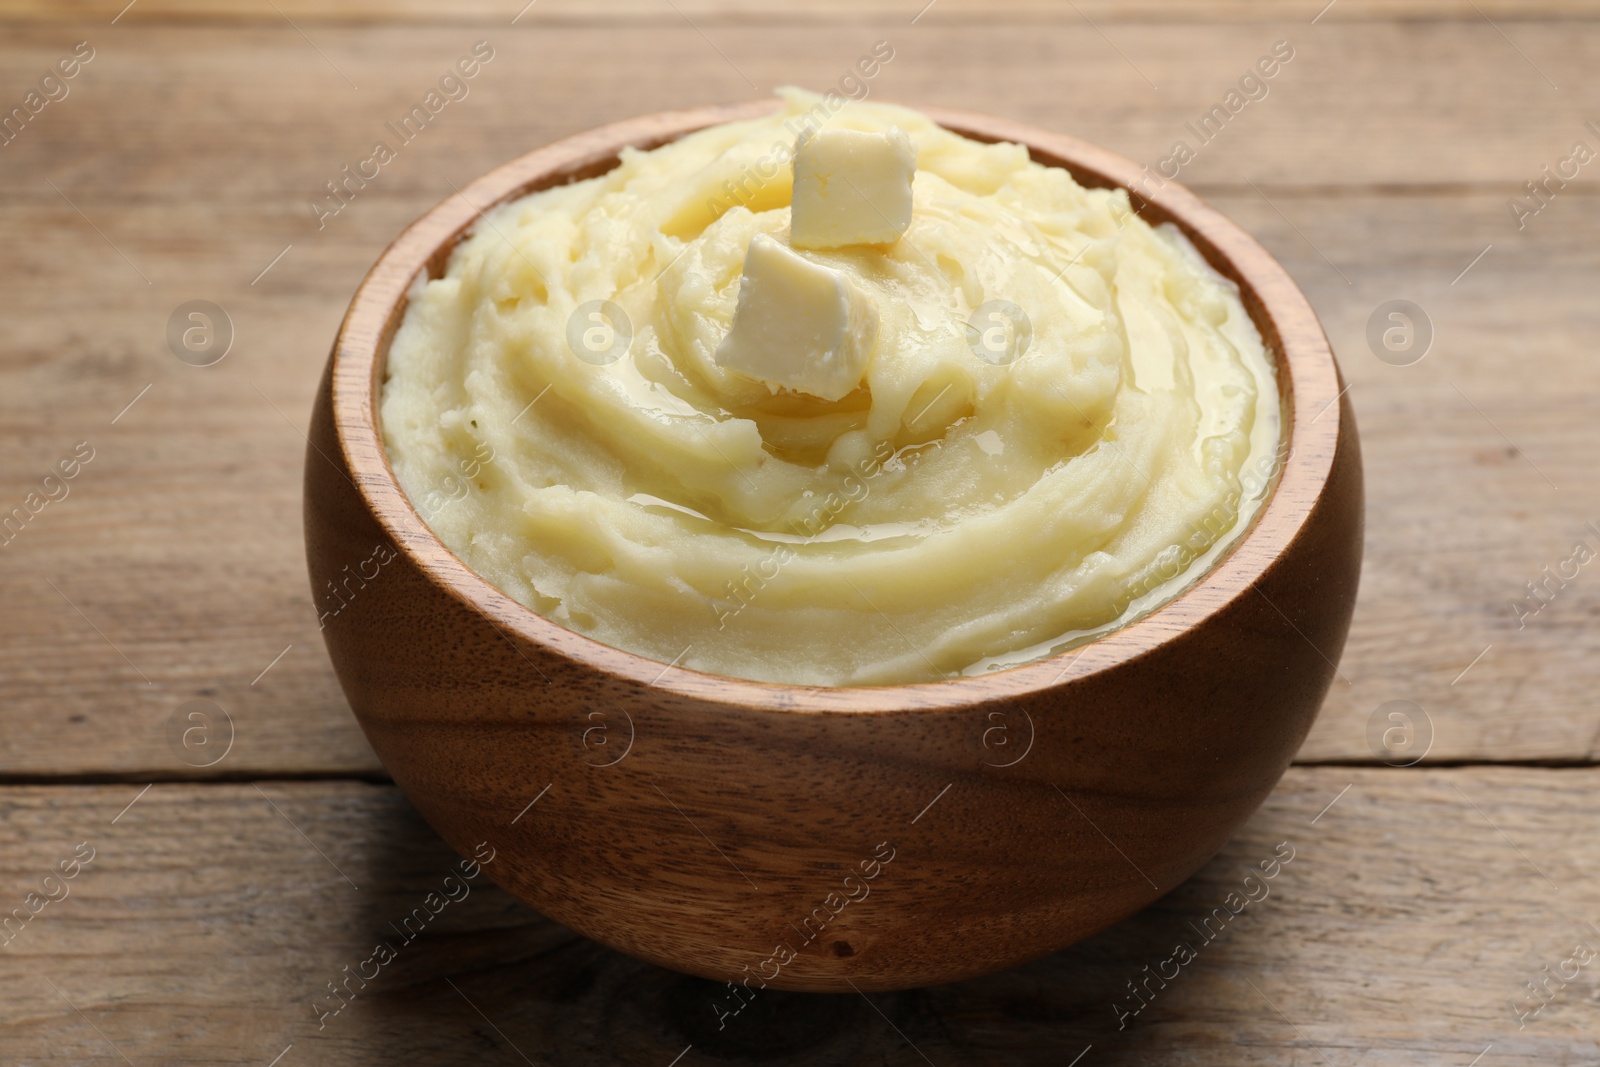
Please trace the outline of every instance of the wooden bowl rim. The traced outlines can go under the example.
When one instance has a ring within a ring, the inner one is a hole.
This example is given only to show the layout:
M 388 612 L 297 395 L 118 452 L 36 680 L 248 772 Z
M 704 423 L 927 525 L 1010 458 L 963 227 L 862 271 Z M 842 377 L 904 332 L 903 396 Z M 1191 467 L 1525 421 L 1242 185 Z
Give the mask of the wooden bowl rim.
M 1302 531 L 1330 474 L 1342 425 L 1340 374 L 1324 331 L 1308 301 L 1281 265 L 1243 229 L 1173 180 L 1138 194 L 1150 215 L 1177 223 L 1215 268 L 1238 284 L 1259 330 L 1282 341 L 1275 353 L 1288 448 L 1266 502 L 1249 528 L 1207 572 L 1171 601 L 1135 622 L 1052 657 L 979 675 L 898 685 L 817 687 L 749 680 L 670 665 L 608 645 L 562 626 L 507 596 L 460 560 L 434 535 L 401 488 L 383 446 L 376 413 L 388 347 L 403 314 L 408 291 L 421 270 L 441 273 L 451 251 L 488 209 L 527 193 L 610 170 L 623 146 L 655 147 L 717 123 L 760 117 L 782 106 L 776 99 L 655 113 L 605 125 L 549 144 L 495 168 L 422 215 L 388 247 L 361 283 L 339 328 L 332 361 L 331 400 L 336 438 L 357 490 L 395 546 L 433 583 L 508 635 L 534 643 L 591 670 L 686 698 L 759 710 L 830 713 L 969 707 L 1050 689 L 1136 659 L 1201 624 L 1250 591 Z M 1130 187 L 1149 173 L 1131 160 L 1070 136 L 977 113 L 932 107 L 916 108 L 943 127 L 978 140 L 1021 143 L 1045 165 L 1065 166 L 1084 185 Z

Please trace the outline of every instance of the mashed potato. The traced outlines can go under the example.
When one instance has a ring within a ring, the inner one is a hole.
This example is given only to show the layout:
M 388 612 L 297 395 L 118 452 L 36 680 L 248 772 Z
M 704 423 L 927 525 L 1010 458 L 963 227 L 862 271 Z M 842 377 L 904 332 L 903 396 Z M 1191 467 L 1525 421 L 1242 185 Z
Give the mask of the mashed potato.
M 788 90 L 782 113 L 707 129 L 650 152 L 627 151 L 614 171 L 497 207 L 454 252 L 444 278 L 418 283 L 389 355 L 380 416 L 390 459 L 403 487 L 440 539 L 479 575 L 542 615 L 610 645 L 683 667 L 758 680 L 817 685 L 869 685 L 937 680 L 1025 662 L 1120 626 L 1179 594 L 1239 535 L 1259 507 L 1278 456 L 1281 416 L 1273 363 L 1231 283 L 1214 272 L 1178 232 L 1131 215 L 1125 192 L 1081 188 L 1065 171 L 1035 164 L 1021 145 L 975 143 L 901 107 L 851 102 L 832 115 L 811 95 Z M 800 253 L 843 274 L 875 301 L 880 326 L 861 386 L 836 402 L 771 387 L 714 362 L 735 308 L 745 250 L 757 233 L 787 242 L 791 180 L 786 150 L 819 113 L 839 128 L 907 131 L 917 154 L 911 227 L 896 243 Z

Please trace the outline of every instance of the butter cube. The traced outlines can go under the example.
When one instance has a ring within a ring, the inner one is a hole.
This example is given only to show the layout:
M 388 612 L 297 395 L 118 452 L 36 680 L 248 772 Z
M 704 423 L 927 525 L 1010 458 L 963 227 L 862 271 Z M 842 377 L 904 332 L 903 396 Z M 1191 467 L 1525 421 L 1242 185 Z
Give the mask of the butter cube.
M 878 332 L 878 313 L 870 297 L 840 272 L 809 261 L 770 236 L 757 233 L 748 246 L 735 310 L 730 330 L 715 352 L 715 363 L 765 383 L 775 392 L 779 387 L 835 401 L 857 388 L 868 364 Z
M 912 215 L 912 181 L 916 167 L 916 153 L 905 131 L 893 127 L 880 133 L 826 128 L 802 135 L 795 146 L 792 203 L 791 244 L 794 248 L 822 249 L 861 244 L 884 244 L 896 241 L 908 228 Z

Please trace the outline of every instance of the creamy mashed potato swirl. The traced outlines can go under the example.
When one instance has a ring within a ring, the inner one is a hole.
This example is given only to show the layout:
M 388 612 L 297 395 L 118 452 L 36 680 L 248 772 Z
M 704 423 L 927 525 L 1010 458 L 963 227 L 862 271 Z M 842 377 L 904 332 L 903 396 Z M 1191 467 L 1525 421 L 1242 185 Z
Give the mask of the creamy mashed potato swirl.
M 614 171 L 495 208 L 453 254 L 445 277 L 418 284 L 389 356 L 380 416 L 390 459 L 403 487 L 440 539 L 478 574 L 545 617 L 613 646 L 684 667 L 764 681 L 824 685 L 924 682 L 1024 662 L 1123 624 L 1178 594 L 1237 536 L 1260 506 L 1279 447 L 1280 408 L 1272 363 L 1232 284 L 1216 274 L 1178 232 L 1131 215 L 1125 192 L 1081 188 L 1065 171 L 1033 163 L 1024 147 L 963 139 L 909 109 L 849 102 L 827 124 L 861 130 L 904 129 L 917 151 L 912 224 L 897 243 L 800 254 L 842 272 L 876 302 L 881 327 L 861 386 L 837 403 L 772 388 L 713 361 L 734 312 L 744 253 L 756 233 L 787 241 L 792 174 L 785 154 L 815 96 L 789 91 L 779 115 L 710 128 L 649 152 L 626 150 Z M 1026 314 L 1025 349 L 1015 325 L 993 302 L 1008 302 Z M 592 308 L 605 300 L 626 314 L 619 323 Z

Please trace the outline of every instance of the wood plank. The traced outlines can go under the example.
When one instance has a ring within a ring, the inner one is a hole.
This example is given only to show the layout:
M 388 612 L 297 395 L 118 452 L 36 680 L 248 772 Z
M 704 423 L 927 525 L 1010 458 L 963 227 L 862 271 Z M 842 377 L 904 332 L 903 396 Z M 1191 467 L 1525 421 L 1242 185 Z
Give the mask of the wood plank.
M 17 1062 L 43 1065 L 103 1061 L 267 1064 L 292 1044 L 281 1063 L 618 1063 L 699 1065 L 770 1062 L 777 1049 L 806 1064 L 1066 1064 L 1092 1044 L 1083 1064 L 1414 1065 L 1488 1063 L 1592 1063 L 1596 1049 L 1595 967 L 1568 963 L 1578 943 L 1600 948 L 1600 865 L 1591 826 L 1571 816 L 1600 804 L 1600 770 L 1473 769 L 1416 771 L 1299 767 L 1219 858 L 1150 910 L 1076 947 L 1006 973 L 946 987 L 872 996 L 764 993 L 719 1030 L 714 1006 L 727 988 L 638 963 L 557 928 L 480 879 L 408 945 L 389 925 L 421 904 L 456 862 L 392 788 L 349 784 L 157 785 L 135 803 L 133 786 L 8 788 L 0 792 L 0 900 L 12 908 L 83 841 L 95 858 L 0 951 L 0 1042 Z M 319 1030 L 317 1001 L 384 938 L 398 945 L 397 959 Z M 1226 924 L 1213 914 L 1285 841 L 1294 857 Z M 1549 981 L 1550 1004 L 1518 1025 L 1515 1004 L 1532 1011 L 1525 984 L 1548 968 L 1569 978 Z M 895 865 L 938 862 L 937 827 L 900 846 Z M 1127 983 L 1144 981 L 1146 964 L 1169 974 L 1137 1012 Z M 1179 969 L 1163 963 L 1184 940 L 1197 956 Z M 561 819 L 558 783 L 536 817 Z
M 73 91 L 0 155 L 0 300 L 12 310 L 0 349 L 0 501 L 14 506 L 80 440 L 97 450 L 67 499 L 50 505 L 0 556 L 1 775 L 378 774 L 380 770 L 347 712 L 320 645 L 300 549 L 299 484 L 303 428 L 317 372 L 350 293 L 389 236 L 457 185 L 517 152 L 612 117 L 750 93 L 693 30 L 550 27 L 508 33 L 474 89 L 319 233 L 304 202 L 476 36 L 437 29 L 318 29 L 317 43 L 364 86 L 355 92 L 293 30 L 117 27 Z M 1581 577 L 1522 630 L 1510 605 L 1543 566 L 1564 560 L 1596 506 L 1593 255 L 1600 229 L 1587 172 L 1519 232 L 1505 202 L 1584 130 L 1576 101 L 1600 75 L 1577 67 L 1592 31 L 1529 23 L 1511 31 L 1570 91 L 1554 95 L 1493 30 L 1462 25 L 1322 25 L 1309 45 L 1257 116 L 1246 115 L 1184 173 L 1284 259 L 1323 315 L 1353 389 L 1368 461 L 1369 562 L 1344 673 L 1302 755 L 1313 760 L 1373 759 L 1366 723 L 1387 700 L 1413 699 L 1431 714 L 1435 759 L 1593 759 L 1596 591 Z M 974 107 L 1063 127 L 1139 158 L 1156 160 L 1176 129 L 1272 36 L 1261 26 L 1149 27 L 1136 56 L 1162 75 L 1159 98 L 1098 36 L 1050 30 L 1019 39 L 1002 28 L 920 29 L 876 82 L 876 95 Z M 824 83 L 875 34 L 868 28 L 816 27 L 778 34 L 736 26 L 718 37 L 761 80 Z M 1393 296 L 1422 302 L 1440 330 L 1434 352 L 1412 368 L 1380 364 L 1363 339 L 1368 315 Z M 187 367 L 166 351 L 165 324 L 176 305 L 200 297 L 223 304 L 238 330 L 234 351 L 212 368 Z M 189 699 L 212 699 L 231 716 L 237 739 L 225 762 L 194 770 L 170 747 L 165 725 Z M 49 28 L 27 28 L 0 41 L 0 71 L 43 69 L 68 38 Z M 1062 121 L 1061 93 L 1101 85 L 1120 102 L 1078 125 Z M 1411 55 L 1476 73 L 1437 100 Z M 713 65 L 694 80 L 667 75 L 662 52 Z M 1508 371 L 1521 354 L 1536 355 L 1541 373 Z M 20 94 L 19 75 L 7 73 L 0 90 Z M 1450 283 L 1491 242 L 1495 247 L 1456 283 Z
M 433 195 L 518 152 L 598 124 L 646 112 L 764 96 L 778 85 L 836 88 L 877 40 L 889 40 L 895 55 L 865 87 L 872 98 L 989 112 L 1074 134 L 1155 166 L 1183 139 L 1200 152 L 1181 180 L 1396 187 L 1496 185 L 1510 194 L 1561 157 L 1599 116 L 1600 70 L 1592 61 L 1600 24 L 1543 21 L 1496 27 L 1486 23 L 1440 22 L 1295 25 L 1286 23 L 1141 25 L 1104 37 L 1081 25 L 1039 25 L 1020 35 L 1005 23 L 913 28 L 877 20 L 859 25 L 725 26 L 708 36 L 684 25 L 481 27 L 325 26 L 307 38 L 286 26 L 121 26 L 102 39 L 65 100 L 47 106 L 5 152 L 0 185 L 8 196 L 55 196 L 43 180 L 117 190 L 119 196 L 254 208 L 249 197 L 310 219 L 306 204 L 344 165 L 359 161 L 477 39 L 489 41 L 498 56 L 380 176 L 383 190 Z M 0 100 L 13 107 L 78 37 L 66 28 L 24 26 L 0 41 Z M 1288 40 L 1295 55 L 1215 140 L 1202 148 L 1187 124 L 1199 122 L 1279 40 Z M 1438 70 L 1473 71 L 1438 91 Z M 1573 185 L 1594 187 L 1586 172 Z
M 3 20 L 19 22 L 101 22 L 212 21 L 276 23 L 288 18 L 298 22 L 480 22 L 484 24 L 615 21 L 679 21 L 685 16 L 708 21 L 813 22 L 883 18 L 932 24 L 968 21 L 1134 22 L 1155 21 L 1262 21 L 1307 22 L 1320 15 L 1319 21 L 1461 20 L 1466 21 L 1597 17 L 1600 7 L 1592 0 L 1341 0 L 1332 6 L 1324 0 L 1081 0 L 1075 6 L 1048 0 L 896 0 L 819 0 L 809 3 L 772 4 L 769 0 L 677 0 L 677 12 L 655 0 L 541 0 L 525 7 L 525 0 L 463 0 L 444 10 L 427 0 L 282 0 L 275 4 L 229 0 L 142 0 L 121 16 L 127 0 L 12 0 L 4 13 Z

